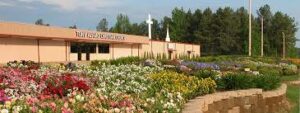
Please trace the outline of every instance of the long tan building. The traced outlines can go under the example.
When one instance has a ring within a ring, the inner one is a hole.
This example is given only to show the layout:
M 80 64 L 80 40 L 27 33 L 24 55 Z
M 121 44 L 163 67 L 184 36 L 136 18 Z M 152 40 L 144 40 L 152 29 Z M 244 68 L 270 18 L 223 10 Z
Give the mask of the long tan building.
M 84 30 L 55 27 L 43 26 L 19 23 L 7 22 L 0 22 L 0 63 L 5 63 L 9 61 L 18 60 L 30 60 L 38 62 L 59 62 L 87 60 L 95 60 L 114 59 L 122 57 L 131 56 L 138 56 L 142 57 L 145 56 L 144 54 L 152 52 L 154 56 L 157 54 L 164 54 L 171 58 L 175 58 L 176 55 L 200 56 L 200 45 L 181 43 L 176 43 L 170 42 L 149 40 L 149 38 L 144 36 L 129 35 L 105 32 L 100 32 Z

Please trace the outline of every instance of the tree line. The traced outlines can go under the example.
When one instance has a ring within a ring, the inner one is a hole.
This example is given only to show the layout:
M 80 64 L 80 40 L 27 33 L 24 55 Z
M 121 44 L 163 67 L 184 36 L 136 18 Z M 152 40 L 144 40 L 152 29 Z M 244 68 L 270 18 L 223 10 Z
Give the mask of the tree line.
M 249 12 L 243 7 L 236 9 L 226 7 L 224 8 L 220 8 L 213 12 L 209 7 L 203 10 L 197 9 L 194 11 L 188 10 L 186 11 L 182 8 L 174 8 L 170 17 L 165 16 L 160 20 L 153 19 L 152 30 L 153 39 L 158 40 L 165 40 L 167 26 L 169 25 L 171 41 L 197 44 L 201 44 L 201 55 L 246 55 L 248 52 L 248 20 Z M 252 15 L 252 54 L 259 57 L 261 48 L 261 20 L 264 19 L 264 54 L 267 56 L 271 56 L 280 57 L 282 54 L 282 50 L 283 42 L 282 33 L 284 33 L 286 37 L 286 46 L 287 56 L 292 57 L 297 57 L 296 40 L 297 24 L 294 18 L 280 11 L 273 13 L 269 5 L 265 5 L 256 10 L 257 16 Z M 127 15 L 119 14 L 116 19 L 117 19 L 116 23 L 112 27 L 108 28 L 108 22 L 106 18 L 101 19 L 96 27 L 97 31 L 121 33 L 139 35 L 147 36 L 148 32 L 148 24 L 144 21 L 140 23 L 132 23 Z M 77 28 L 75 24 L 74 26 L 70 26 L 70 28 Z

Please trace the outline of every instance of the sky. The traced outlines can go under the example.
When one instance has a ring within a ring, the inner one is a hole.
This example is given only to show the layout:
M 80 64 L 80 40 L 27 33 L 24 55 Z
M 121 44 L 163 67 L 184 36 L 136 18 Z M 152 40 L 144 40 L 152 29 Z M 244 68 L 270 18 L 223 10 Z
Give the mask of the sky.
M 248 10 L 248 0 L 0 0 L 0 21 L 10 21 L 26 23 L 34 23 L 37 19 L 42 18 L 46 24 L 47 22 L 52 26 L 56 26 L 67 27 L 75 24 L 81 29 L 95 30 L 97 23 L 103 18 L 107 18 L 109 22 L 109 26 L 113 26 L 116 20 L 116 16 L 121 13 L 129 16 L 131 22 L 141 22 L 147 19 L 149 12 L 153 18 L 160 20 L 162 17 L 171 15 L 171 11 L 176 7 L 181 7 L 186 10 L 191 9 L 192 11 L 196 9 L 204 9 L 209 7 L 215 10 L 220 7 L 224 7 L 228 6 L 235 9 L 241 7 L 246 7 Z M 273 12 L 280 11 L 294 17 L 297 22 L 300 23 L 300 0 L 253 0 L 253 12 L 256 13 L 257 9 L 262 6 L 266 4 L 270 5 Z M 300 31 L 298 31 L 296 37 L 300 40 Z M 297 47 L 300 47 L 300 42 L 297 43 Z

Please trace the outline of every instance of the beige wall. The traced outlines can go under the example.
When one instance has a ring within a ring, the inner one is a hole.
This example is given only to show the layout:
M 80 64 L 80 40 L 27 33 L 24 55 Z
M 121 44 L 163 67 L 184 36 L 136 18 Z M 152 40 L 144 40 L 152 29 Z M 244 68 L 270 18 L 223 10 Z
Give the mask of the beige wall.
M 131 44 L 113 44 L 113 58 L 116 59 L 121 57 L 134 56 L 138 56 L 138 55 L 137 51 L 132 50 L 135 49 L 133 45 Z
M 30 60 L 38 62 L 40 59 L 40 62 L 54 62 L 73 61 L 77 61 L 77 53 L 70 53 L 70 43 L 62 40 L 39 40 L 35 39 L 13 38 L 0 38 L 0 50 L 1 52 L 0 63 L 5 63 L 9 61 L 18 60 Z M 103 60 L 114 59 L 122 57 L 133 56 L 138 56 L 143 57 L 146 52 L 151 53 L 151 44 L 134 44 L 114 43 L 110 43 L 110 54 L 99 54 L 97 49 L 97 53 L 90 53 L 90 60 Z M 175 58 L 175 55 L 187 54 L 187 51 L 193 51 L 191 55 L 200 55 L 200 45 L 195 45 L 180 43 L 173 43 L 176 51 L 173 51 L 172 58 Z M 152 50 L 155 55 L 164 53 L 168 55 L 167 43 L 160 41 L 152 41 Z M 82 60 L 86 60 L 86 54 L 82 52 Z
M 133 44 L 132 46 L 132 50 L 133 56 L 139 56 L 140 51 L 139 48 L 139 44 Z
M 179 55 L 187 54 L 187 51 L 186 46 L 188 45 L 180 43 L 176 43 L 175 45 L 176 49 L 176 54 Z
M 38 61 L 38 53 L 37 40 L 30 39 L 12 38 L 0 38 L 0 63 L 7 63 L 8 61 L 19 60 L 27 60 Z
M 47 40 L 39 40 L 40 57 L 40 61 L 43 62 L 58 62 L 65 61 L 67 60 L 67 56 L 66 55 L 68 54 L 67 51 L 68 48 L 67 47 L 65 41 L 61 41 Z
M 188 51 L 192 51 L 191 56 L 193 55 L 198 56 L 200 55 L 200 47 L 201 46 L 197 45 L 182 43 L 175 43 L 171 42 L 174 46 L 175 51 L 173 51 L 172 56 L 172 58 L 175 58 L 175 55 L 183 55 L 184 53 L 186 56 Z M 156 56 L 156 54 L 161 53 L 159 54 L 165 53 L 167 56 L 168 52 L 168 43 L 161 41 L 152 41 L 152 50 L 154 55 Z M 142 55 L 147 52 L 150 53 L 151 51 L 151 42 L 150 40 L 149 44 L 143 44 L 140 49 L 141 49 L 140 56 L 144 56 Z
M 0 63 L 5 63 L 10 61 L 19 60 L 30 60 L 38 62 L 40 59 L 40 62 L 59 62 L 68 60 L 68 47 L 67 47 L 65 42 L 64 41 L 44 40 L 31 39 L 15 38 L 0 38 L 0 50 L 1 52 Z

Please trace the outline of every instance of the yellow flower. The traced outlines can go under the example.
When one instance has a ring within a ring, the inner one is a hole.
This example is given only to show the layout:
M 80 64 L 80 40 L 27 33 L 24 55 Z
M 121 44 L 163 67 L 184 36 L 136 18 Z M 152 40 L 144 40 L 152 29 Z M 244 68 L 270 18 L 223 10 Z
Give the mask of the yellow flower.
M 43 111 L 42 110 L 38 110 L 38 113 L 43 113 Z

